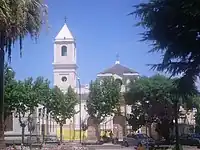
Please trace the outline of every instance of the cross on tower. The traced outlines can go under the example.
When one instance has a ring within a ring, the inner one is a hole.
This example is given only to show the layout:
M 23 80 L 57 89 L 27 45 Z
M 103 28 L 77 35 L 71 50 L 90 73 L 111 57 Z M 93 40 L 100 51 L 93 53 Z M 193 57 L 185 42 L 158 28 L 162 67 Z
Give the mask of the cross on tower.
M 116 56 L 116 60 L 115 64 L 120 64 L 119 58 L 119 54 L 117 52 Z
M 65 15 L 64 20 L 66 24 L 67 21 L 67 17 Z
M 119 54 L 117 52 L 116 57 L 116 61 L 119 61 Z

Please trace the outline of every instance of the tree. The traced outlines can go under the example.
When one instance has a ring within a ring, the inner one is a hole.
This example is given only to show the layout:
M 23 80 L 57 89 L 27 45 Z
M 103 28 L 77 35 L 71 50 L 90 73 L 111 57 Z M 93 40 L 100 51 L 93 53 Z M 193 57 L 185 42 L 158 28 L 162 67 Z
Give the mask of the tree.
M 15 73 L 10 66 L 9 68 L 7 64 L 5 64 L 5 68 L 4 72 L 5 76 L 5 96 L 4 111 L 4 122 L 8 116 L 12 113 L 13 110 L 14 112 L 15 106 L 16 102 L 17 103 L 12 96 L 14 94 L 12 94 L 15 90 L 16 82 L 17 82 L 15 78 Z
M 149 52 L 156 52 L 161 53 L 162 58 L 162 62 L 159 64 L 153 65 L 153 69 L 157 69 L 159 71 L 164 71 L 174 76 L 182 74 L 182 77 L 178 80 L 177 89 L 179 94 L 189 94 L 193 95 L 193 92 L 196 91 L 195 82 L 199 75 L 200 69 L 200 64 L 199 60 L 200 56 L 199 54 L 200 42 L 200 11 L 199 7 L 200 3 L 198 0 L 191 1 L 189 0 L 151 0 L 146 3 L 142 3 L 134 7 L 137 9 L 131 14 L 135 14 L 140 20 L 137 25 L 141 26 L 145 28 L 143 35 L 143 41 L 148 41 L 152 42 L 152 48 Z M 179 150 L 178 143 L 178 139 L 177 141 L 176 148 Z
M 170 79 L 164 76 L 156 75 L 149 78 L 145 77 L 142 77 L 131 84 L 130 83 L 129 91 L 124 95 L 125 99 L 129 105 L 132 105 L 132 113 L 128 120 L 129 122 L 135 130 L 146 124 L 145 119 L 145 114 L 148 114 L 148 118 L 147 123 L 157 122 L 157 126 L 156 131 L 169 142 L 170 138 L 170 128 L 173 129 L 173 120 L 175 120 L 175 127 L 177 132 L 178 125 L 179 109 L 181 105 L 187 110 L 191 110 L 194 106 L 194 101 L 195 95 L 191 96 L 184 96 L 178 93 L 176 84 L 177 79 Z
M 41 95 L 43 96 L 40 98 L 41 102 L 41 106 L 42 104 L 46 109 L 46 134 L 49 135 L 49 116 L 52 103 L 51 104 L 52 98 L 52 93 L 51 95 L 52 89 L 50 87 L 50 81 L 46 79 L 42 78 L 40 78 L 40 79 L 43 84 L 42 83 L 39 91 L 36 91 Z
M 132 126 L 133 130 L 138 130 L 141 126 L 146 125 L 145 118 L 145 114 L 148 114 L 147 122 L 150 123 L 156 122 L 159 124 L 164 125 L 165 127 L 161 129 L 161 128 L 157 129 L 158 133 L 162 136 L 167 140 L 169 140 L 169 136 L 170 130 L 173 127 L 171 123 L 174 118 L 173 115 L 172 104 L 173 102 L 171 98 L 171 94 L 170 92 L 173 82 L 173 80 L 160 75 L 154 75 L 156 76 L 148 77 L 142 77 L 133 82 L 129 85 L 129 91 L 126 93 L 124 95 L 127 104 L 132 105 L 132 114 L 131 114 L 129 119 L 128 120 L 129 124 Z
M 44 20 L 47 13 L 47 6 L 43 4 L 42 0 L 37 0 L 25 1 L 21 0 L 17 1 L 13 1 L 1 0 L 0 5 L 0 59 L 0 148 L 4 148 L 5 147 L 4 138 L 4 88 L 4 58 L 6 53 L 8 54 L 8 58 L 11 59 L 12 45 L 14 45 L 16 41 L 19 41 L 20 49 L 21 50 L 22 48 L 22 42 L 25 37 L 29 34 L 32 38 L 37 38 L 41 28 L 41 24 L 45 22 L 42 20 Z M 20 52 L 21 55 L 21 51 Z
M 169 73 L 173 76 L 180 74 L 183 75 L 181 84 L 187 84 L 188 89 L 186 91 L 187 93 L 189 88 L 193 89 L 196 78 L 199 74 L 199 52 L 198 54 L 200 38 L 199 34 L 200 28 L 199 23 L 195 23 L 200 21 L 200 11 L 199 7 L 200 2 L 197 0 L 192 1 L 186 0 L 151 0 L 147 3 L 142 3 L 134 7 L 137 9 L 131 14 L 135 14 L 141 21 L 137 25 L 141 26 L 145 28 L 143 35 L 143 40 L 152 42 L 152 48 L 149 52 L 157 52 L 161 53 L 162 57 L 162 63 L 152 66 L 159 71 L 165 71 Z M 180 89 L 183 86 L 179 86 Z M 186 90 L 183 87 L 182 90 Z
M 116 113 L 116 109 L 119 105 L 121 94 L 120 96 L 120 91 L 121 89 L 119 84 L 114 78 L 110 77 L 109 78 L 97 79 L 94 81 L 90 83 L 90 92 L 88 98 L 86 102 L 87 107 L 87 111 L 90 117 L 96 120 L 97 122 L 95 123 L 100 124 L 105 118 L 106 117 L 110 115 L 113 115 L 113 113 Z
M 15 78 L 15 73 L 12 68 L 5 64 L 5 102 L 4 107 L 5 105 L 4 114 L 4 120 L 15 111 L 18 109 L 19 103 L 21 103 L 21 105 L 25 105 L 27 104 L 27 101 L 25 101 L 26 103 L 22 102 L 23 101 L 16 100 L 16 94 L 19 94 L 19 91 L 18 86 L 22 85 L 23 81 L 16 81 Z M 33 84 L 34 84 L 32 89 L 29 89 L 33 92 L 38 96 L 34 99 L 37 103 L 35 106 L 39 103 L 44 104 L 47 106 L 51 96 L 50 91 L 51 90 L 49 86 L 50 82 L 42 77 L 38 77 L 35 82 L 30 83 Z M 32 122 L 34 118 L 31 117 L 32 113 L 30 115 L 30 117 L 27 117 L 27 113 L 29 113 L 31 112 L 26 112 L 24 109 L 23 111 L 25 115 L 26 116 L 21 115 L 21 120 L 23 120 L 25 125 L 24 126 L 26 127 L 27 123 L 29 126 L 30 135 L 34 129 L 36 127 L 32 125 Z M 27 95 L 23 94 L 24 98 L 25 99 L 28 97 L 25 97 Z M 25 91 L 21 90 L 20 92 L 24 92 L 25 94 Z M 28 80 L 32 80 L 30 77 Z M 25 89 L 28 90 L 28 88 Z M 18 116 L 17 113 L 16 116 Z
M 29 122 L 34 112 L 36 107 L 38 107 L 38 103 L 39 105 L 41 101 L 41 98 L 44 96 L 39 92 L 42 90 L 43 86 L 43 79 L 42 77 L 38 77 L 35 81 L 31 78 L 28 78 L 23 81 L 20 81 L 16 82 L 15 88 L 12 94 L 14 94 L 11 96 L 15 102 L 15 105 L 13 106 L 15 109 L 15 115 L 18 117 L 20 125 L 22 129 L 22 144 L 24 144 L 24 134 L 25 128 Z
M 74 91 L 71 87 L 69 87 L 66 93 L 63 93 L 58 87 L 54 87 L 52 90 L 52 100 L 49 102 L 51 103 L 49 109 L 51 113 L 51 114 L 54 119 L 60 126 L 60 140 L 62 143 L 62 129 L 63 125 L 66 121 L 66 119 L 70 119 L 77 113 L 75 109 L 75 107 L 77 103 L 78 102 L 77 97 Z

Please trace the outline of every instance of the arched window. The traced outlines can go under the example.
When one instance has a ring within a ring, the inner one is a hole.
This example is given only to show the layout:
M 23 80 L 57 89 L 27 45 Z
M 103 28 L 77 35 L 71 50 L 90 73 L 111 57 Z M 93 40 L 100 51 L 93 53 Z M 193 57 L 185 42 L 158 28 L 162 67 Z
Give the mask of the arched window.
M 66 46 L 62 46 L 61 51 L 61 55 L 63 56 L 67 56 L 67 47 Z

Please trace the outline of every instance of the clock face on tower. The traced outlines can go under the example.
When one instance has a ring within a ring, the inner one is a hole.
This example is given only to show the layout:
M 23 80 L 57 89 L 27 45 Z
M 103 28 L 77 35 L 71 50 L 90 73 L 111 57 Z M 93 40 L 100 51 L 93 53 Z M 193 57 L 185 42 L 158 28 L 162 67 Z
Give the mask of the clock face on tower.
M 67 81 L 67 77 L 65 76 L 64 76 L 61 78 L 62 82 L 66 82 Z

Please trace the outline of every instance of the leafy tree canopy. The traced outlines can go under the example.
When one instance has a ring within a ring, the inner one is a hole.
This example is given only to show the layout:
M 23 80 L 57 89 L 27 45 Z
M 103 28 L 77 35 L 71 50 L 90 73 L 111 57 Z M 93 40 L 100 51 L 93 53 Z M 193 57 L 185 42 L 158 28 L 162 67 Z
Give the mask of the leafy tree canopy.
M 104 120 L 106 116 L 112 115 L 115 111 L 115 110 L 119 103 L 120 99 L 120 91 L 121 89 L 119 84 L 114 78 L 110 77 L 106 78 L 100 79 L 96 79 L 95 81 L 90 82 L 90 91 L 89 96 L 87 100 L 87 109 L 88 113 L 90 116 L 95 118 L 100 122 Z
M 51 90 L 49 86 L 50 82 L 42 77 L 38 77 L 35 81 L 31 78 L 26 79 L 23 81 L 17 81 L 15 78 L 15 73 L 12 68 L 5 64 L 4 75 L 5 73 L 5 96 L 4 111 L 5 118 L 14 110 L 23 108 L 22 112 L 30 111 L 30 109 L 33 111 L 35 107 L 39 104 L 44 104 L 44 102 L 48 102 L 51 96 L 50 90 L 51 92 Z
M 185 99 L 181 98 L 183 97 L 179 97 L 178 98 L 179 94 L 175 93 L 177 88 L 175 84 L 176 83 L 176 79 L 170 79 L 164 76 L 160 75 L 154 75 L 156 76 L 148 77 L 142 77 L 137 80 L 131 84 L 130 83 L 129 90 L 124 96 L 126 101 L 129 105 L 132 105 L 132 115 L 131 113 L 129 120 L 128 118 L 129 124 L 131 124 L 134 130 L 136 130 L 146 123 L 145 116 L 145 114 L 148 114 L 148 120 L 147 118 L 148 123 L 156 122 L 159 123 L 159 129 L 157 129 L 158 132 L 167 139 L 169 138 L 169 129 L 173 126 L 172 121 L 174 118 L 174 112 L 173 108 L 177 98 L 181 100 L 182 103 L 178 103 L 184 105 L 182 106 L 187 106 L 188 109 L 190 109 L 194 106 L 193 104 L 192 97 L 184 97 Z
M 46 79 L 45 79 L 42 77 L 39 78 L 40 82 L 44 83 L 39 85 L 38 84 L 38 88 L 37 92 L 39 96 L 40 95 L 43 97 L 40 97 L 40 104 L 44 106 L 46 109 L 47 107 L 47 115 L 50 111 L 50 110 L 52 103 L 51 104 L 52 98 L 52 89 L 50 87 L 50 81 Z
M 26 35 L 30 34 L 31 37 L 37 38 L 38 35 L 40 31 L 42 25 L 46 19 L 47 11 L 47 7 L 44 3 L 43 0 L 36 0 L 26 1 L 22 0 L 18 1 L 13 1 L 1 0 L 0 5 L 1 6 L 0 11 L 0 48 L 4 48 L 5 47 L 8 53 L 8 56 L 11 57 L 11 46 L 19 39 L 20 49 L 22 48 L 22 41 Z
M 32 78 L 28 78 L 23 81 L 17 81 L 15 87 L 15 89 L 13 89 L 12 96 L 11 96 L 15 102 L 15 106 L 14 106 L 18 114 L 23 116 L 27 113 L 29 112 L 31 115 L 34 111 L 36 106 L 37 107 L 41 102 L 41 98 L 45 95 L 41 95 L 43 94 L 38 91 L 41 91 L 43 88 L 43 79 L 42 77 L 38 77 L 35 81 Z
M 77 97 L 75 92 L 74 91 L 71 87 L 69 87 L 67 92 L 65 93 L 62 92 L 58 87 L 54 87 L 52 90 L 52 99 L 49 103 L 49 109 L 52 115 L 56 122 L 62 125 L 66 120 L 67 119 L 71 119 L 76 113 L 75 107 L 78 101 L 77 102 Z
M 15 109 L 15 103 L 16 103 L 13 98 L 12 95 L 13 95 L 12 93 L 14 92 L 17 80 L 16 82 L 15 77 L 15 72 L 11 69 L 13 68 L 8 67 L 8 66 L 6 63 L 4 70 L 5 78 L 4 76 L 5 81 L 4 79 L 5 83 L 4 82 L 5 87 L 5 95 L 4 110 L 4 119 L 6 119 L 6 118 L 11 112 L 12 111 Z
M 153 121 L 154 117 L 162 117 L 167 113 L 170 115 L 168 116 L 172 115 L 172 109 L 171 111 L 172 106 L 172 102 L 170 94 L 170 90 L 173 84 L 172 80 L 160 75 L 156 75 L 149 78 L 147 77 L 142 77 L 133 83 L 129 85 L 129 90 L 124 96 L 127 103 L 127 104 L 132 105 L 132 113 L 136 121 L 137 120 L 143 121 L 139 124 L 144 125 L 144 119 L 145 113 L 147 113 L 151 122 Z
M 159 71 L 165 71 L 173 76 L 179 75 L 181 74 L 182 76 L 179 81 L 178 88 L 184 93 L 190 93 L 194 89 L 195 85 L 194 83 L 199 75 L 200 69 L 200 32 L 200 10 L 199 8 L 200 4 L 200 0 L 150 0 L 145 3 L 142 3 L 136 6 L 135 5 L 135 10 L 132 14 L 136 15 L 140 20 L 137 25 L 144 27 L 145 31 L 142 33 L 143 37 L 142 41 L 148 41 L 152 42 L 152 48 L 149 52 L 157 52 L 161 53 L 162 58 L 162 62 L 159 64 L 153 65 L 153 69 L 157 69 Z

